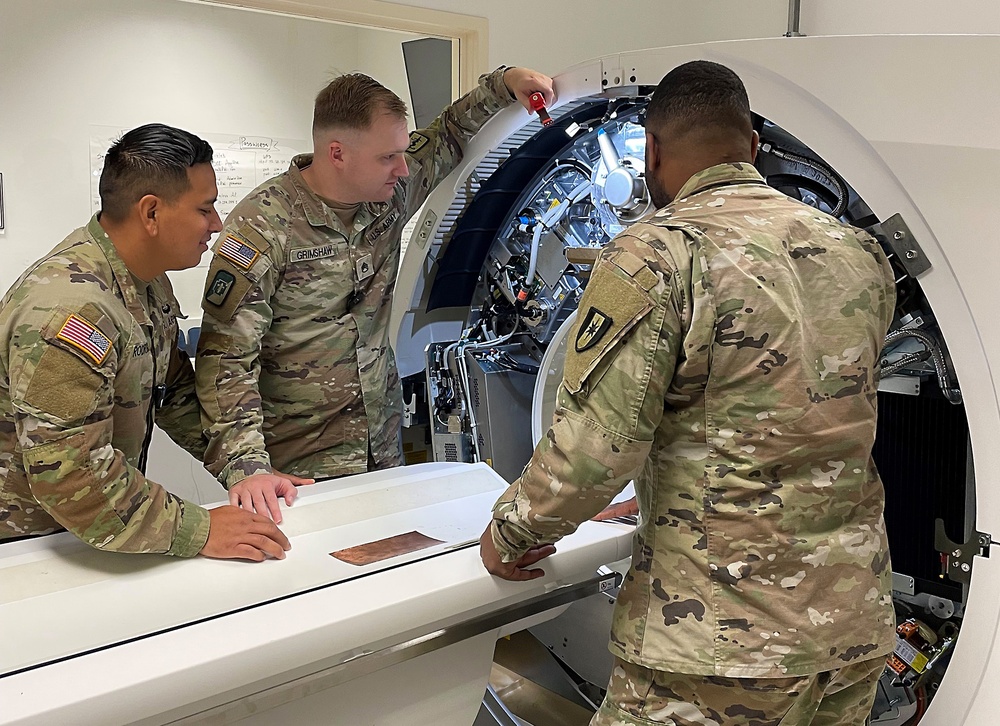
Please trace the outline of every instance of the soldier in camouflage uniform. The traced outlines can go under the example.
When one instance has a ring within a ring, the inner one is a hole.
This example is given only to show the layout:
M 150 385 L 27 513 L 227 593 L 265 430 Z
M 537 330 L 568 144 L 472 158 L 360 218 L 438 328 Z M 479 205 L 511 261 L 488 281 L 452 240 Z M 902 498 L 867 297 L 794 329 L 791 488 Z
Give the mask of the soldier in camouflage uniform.
M 552 79 L 524 68 L 503 68 L 481 77 L 478 87 L 446 108 L 429 127 L 407 134 L 405 105 L 396 95 L 362 73 L 335 78 L 317 97 L 313 122 L 314 154 L 295 157 L 287 172 L 265 183 L 243 200 L 228 217 L 207 280 L 197 366 L 198 391 L 209 441 L 205 464 L 230 491 L 230 502 L 275 514 L 268 476 L 274 466 L 293 475 L 331 477 L 400 465 L 401 390 L 394 357 L 388 338 L 390 303 L 399 263 L 402 228 L 436 186 L 459 164 L 468 141 L 492 115 L 517 99 L 527 108 L 529 95 L 537 90 L 552 102 Z
M 767 186 L 753 166 L 758 141 L 741 79 L 721 65 L 701 61 L 682 65 L 663 78 L 647 109 L 646 180 L 658 212 L 619 235 L 601 254 L 579 307 L 579 323 L 571 334 L 554 420 L 521 476 L 498 501 L 480 548 L 488 570 L 511 580 L 540 576 L 530 566 L 553 551 L 551 544 L 596 514 L 634 478 L 640 514 L 630 568 L 617 601 L 610 644 L 616 663 L 608 694 L 593 724 L 863 724 L 885 661 L 895 642 L 882 485 L 871 456 L 876 427 L 876 394 L 881 345 L 894 314 L 895 292 L 892 272 L 880 247 L 870 236 Z
M 229 506 L 209 511 L 174 495 L 143 475 L 154 420 L 179 444 L 200 459 L 204 445 L 190 359 L 177 348 L 179 307 L 164 271 L 197 265 L 211 235 L 222 227 L 214 206 L 217 193 L 210 145 L 185 131 L 151 124 L 125 134 L 108 152 L 100 183 L 102 211 L 33 265 L 0 302 L 0 542 L 67 529 L 91 546 L 108 551 L 264 559 L 266 555 L 283 558 L 289 542 L 269 519 Z

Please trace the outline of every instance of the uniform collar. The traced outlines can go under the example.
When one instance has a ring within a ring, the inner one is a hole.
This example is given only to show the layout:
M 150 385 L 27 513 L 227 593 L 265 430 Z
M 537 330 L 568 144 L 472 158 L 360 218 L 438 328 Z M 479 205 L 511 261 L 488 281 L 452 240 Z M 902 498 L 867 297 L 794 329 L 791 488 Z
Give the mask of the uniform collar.
M 696 173 L 683 185 L 674 199 L 681 200 L 709 188 L 734 184 L 765 184 L 764 180 L 752 164 L 741 162 L 732 162 L 713 166 Z
M 313 160 L 313 154 L 300 154 L 292 158 L 289 168 L 288 176 L 300 199 L 308 222 L 312 226 L 328 226 L 328 221 L 325 206 L 321 200 L 308 186 L 302 176 L 301 170 L 310 166 Z
M 113 274 L 116 283 L 121 291 L 123 300 L 128 310 L 139 323 L 151 325 L 151 321 L 139 298 L 139 293 L 132 278 L 132 274 L 123 261 L 114 245 L 98 220 L 98 215 L 94 214 L 87 226 L 87 232 L 96 243 L 106 257 Z
M 302 169 L 306 168 L 312 164 L 314 154 L 300 154 L 293 158 L 289 167 L 288 176 L 302 203 L 306 218 L 309 224 L 314 227 L 327 226 L 336 229 L 344 229 L 337 215 L 325 205 L 320 197 L 309 188 L 302 176 Z M 364 225 L 376 218 L 390 207 L 389 202 L 366 202 L 361 205 L 355 218 L 355 228 L 360 221 Z

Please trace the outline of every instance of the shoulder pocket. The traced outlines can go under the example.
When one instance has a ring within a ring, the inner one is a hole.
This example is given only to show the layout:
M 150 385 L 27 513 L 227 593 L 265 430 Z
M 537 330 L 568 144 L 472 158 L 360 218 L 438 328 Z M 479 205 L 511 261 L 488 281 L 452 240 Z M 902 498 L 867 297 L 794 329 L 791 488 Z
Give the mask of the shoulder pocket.
M 577 322 L 570 333 L 564 370 L 564 384 L 568 391 L 575 394 L 586 386 L 589 392 L 614 360 L 618 343 L 654 308 L 651 296 L 617 270 L 613 263 L 604 263 L 596 267 L 580 305 Z
M 272 246 L 260 232 L 245 223 L 235 231 L 224 230 L 213 249 L 214 257 L 208 273 L 203 299 L 205 310 L 220 321 L 229 322 L 249 293 L 272 266 L 271 260 L 267 253 Z
M 18 388 L 23 387 L 22 399 L 25 404 L 39 413 L 51 415 L 65 421 L 80 421 L 96 409 L 99 393 L 106 383 L 114 379 L 118 358 L 115 346 L 119 336 L 115 327 L 96 305 L 86 304 L 76 311 L 58 308 L 43 328 L 36 360 L 27 364 L 24 376 L 20 378 Z
M 272 245 L 260 232 L 247 224 L 245 224 L 236 230 L 223 230 L 213 249 L 214 254 L 213 267 L 215 262 L 226 263 L 235 271 L 255 282 L 259 281 L 264 274 L 272 265 L 268 254 Z

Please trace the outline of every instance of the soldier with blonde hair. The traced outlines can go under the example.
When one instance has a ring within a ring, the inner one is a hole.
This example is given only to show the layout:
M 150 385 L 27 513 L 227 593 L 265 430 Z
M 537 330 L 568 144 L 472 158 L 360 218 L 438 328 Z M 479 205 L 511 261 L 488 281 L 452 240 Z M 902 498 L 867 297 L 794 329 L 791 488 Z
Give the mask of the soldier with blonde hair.
M 401 442 L 402 390 L 388 335 L 390 304 L 399 265 L 402 229 L 432 191 L 458 165 L 472 136 L 493 114 L 518 100 L 528 109 L 530 95 L 536 91 L 553 101 L 552 80 L 525 68 L 502 68 L 481 77 L 477 87 L 447 107 L 430 126 L 407 134 L 406 106 L 395 94 L 364 74 L 349 74 L 336 78 L 317 95 L 313 119 L 313 153 L 294 157 L 288 171 L 264 183 L 237 206 L 226 221 L 207 280 L 197 368 L 198 388 L 208 440 L 206 465 L 230 491 L 230 501 L 281 520 L 277 499 L 306 477 L 333 477 L 402 465 Z M 289 472 L 288 480 L 274 475 L 274 467 Z

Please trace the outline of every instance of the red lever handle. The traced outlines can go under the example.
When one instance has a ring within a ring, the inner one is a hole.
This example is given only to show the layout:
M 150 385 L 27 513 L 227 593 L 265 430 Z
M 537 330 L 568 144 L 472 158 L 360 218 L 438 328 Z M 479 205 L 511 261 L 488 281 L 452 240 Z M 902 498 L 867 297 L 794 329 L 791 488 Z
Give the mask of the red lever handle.
M 534 92 L 529 97 L 529 102 L 532 111 L 537 112 L 537 113 L 544 127 L 553 122 L 546 109 L 544 97 L 540 92 Z

